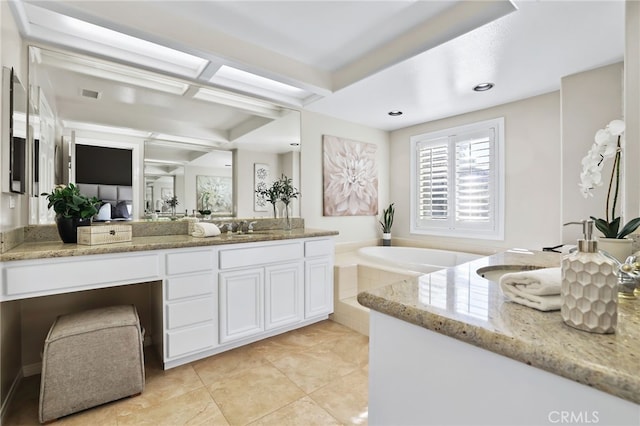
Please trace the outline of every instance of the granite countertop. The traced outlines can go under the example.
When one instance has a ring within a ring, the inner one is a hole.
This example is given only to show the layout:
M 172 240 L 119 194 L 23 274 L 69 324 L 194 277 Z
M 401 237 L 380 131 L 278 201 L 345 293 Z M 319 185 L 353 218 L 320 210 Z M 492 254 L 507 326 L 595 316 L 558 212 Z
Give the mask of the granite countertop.
M 580 331 L 564 324 L 559 311 L 543 312 L 508 301 L 502 294 L 497 283 L 486 280 L 476 273 L 477 268 L 493 265 L 535 265 L 543 267 L 556 267 L 560 265 L 562 255 L 548 252 L 529 252 L 517 250 L 497 254 L 464 264 L 361 293 L 357 299 L 363 306 L 539 368 L 636 403 L 640 403 L 640 300 L 620 299 L 617 330 L 615 334 L 603 335 Z
M 59 240 L 51 241 L 25 242 L 4 253 L 0 254 L 0 261 L 8 261 L 90 255 L 165 249 L 219 245 L 282 240 L 315 237 L 337 235 L 338 231 L 317 230 L 305 228 L 297 228 L 290 231 L 276 230 L 263 230 L 252 233 L 236 234 L 230 234 L 224 233 L 216 237 L 198 238 L 187 235 L 177 235 L 143 236 L 133 237 L 131 242 L 114 243 L 90 246 L 88 245 L 66 244 Z

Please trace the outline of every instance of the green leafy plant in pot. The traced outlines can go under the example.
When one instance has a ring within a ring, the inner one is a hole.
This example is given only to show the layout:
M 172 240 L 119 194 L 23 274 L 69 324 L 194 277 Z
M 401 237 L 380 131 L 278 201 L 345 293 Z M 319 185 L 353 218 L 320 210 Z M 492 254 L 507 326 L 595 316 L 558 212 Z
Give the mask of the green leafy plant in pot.
M 273 217 L 276 218 L 277 216 L 276 204 L 280 198 L 281 190 L 280 185 L 280 181 L 276 179 L 270 187 L 262 186 L 255 190 L 255 193 L 265 201 L 272 204 L 273 212 Z
M 381 219 L 379 222 L 382 228 L 383 236 L 383 246 L 391 246 L 391 230 L 393 223 L 395 210 L 394 203 L 391 203 L 387 209 L 383 209 L 383 214 Z
M 54 188 L 51 193 L 42 193 L 41 195 L 46 197 L 48 201 L 48 208 L 53 209 L 56 214 L 56 222 L 59 234 L 63 242 L 68 243 L 77 243 L 77 227 L 91 225 L 92 217 L 98 213 L 98 207 L 102 201 L 95 197 L 88 197 L 81 194 L 77 186 L 70 182 L 68 185 L 59 185 Z

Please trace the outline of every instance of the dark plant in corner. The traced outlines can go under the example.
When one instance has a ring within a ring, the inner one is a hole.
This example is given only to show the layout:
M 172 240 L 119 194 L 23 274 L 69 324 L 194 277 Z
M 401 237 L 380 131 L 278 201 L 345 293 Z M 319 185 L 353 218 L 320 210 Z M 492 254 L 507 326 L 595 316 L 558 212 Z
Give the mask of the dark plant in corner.
M 391 203 L 387 209 L 383 209 L 383 214 L 381 220 L 378 222 L 381 224 L 383 233 L 387 234 L 391 233 L 391 229 L 393 224 L 395 210 L 394 203 Z
M 57 217 L 70 218 L 90 219 L 98 213 L 98 207 L 102 201 L 95 197 L 90 198 L 80 194 L 79 189 L 72 182 L 67 185 L 59 185 L 55 187 L 51 193 L 42 193 L 41 195 L 46 197 L 48 201 L 48 208 L 53 208 Z
M 616 207 L 619 189 L 621 156 L 621 137 L 625 130 L 625 123 L 621 120 L 613 120 L 603 129 L 597 131 L 595 137 L 595 143 L 582 161 L 583 170 L 580 176 L 581 180 L 580 187 L 584 197 L 593 196 L 591 190 L 603 184 L 601 176 L 604 161 L 608 158 L 614 157 L 613 166 L 608 188 L 605 210 L 605 219 L 591 217 L 594 221 L 596 228 L 607 238 L 621 239 L 633 232 L 640 226 L 640 218 L 631 219 L 620 231 L 620 216 L 616 217 Z

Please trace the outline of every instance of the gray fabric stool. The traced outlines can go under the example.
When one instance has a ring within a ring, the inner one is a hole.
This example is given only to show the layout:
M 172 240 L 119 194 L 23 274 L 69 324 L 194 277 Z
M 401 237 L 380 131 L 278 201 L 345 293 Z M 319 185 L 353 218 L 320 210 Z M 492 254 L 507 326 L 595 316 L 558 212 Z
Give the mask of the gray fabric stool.
M 125 397 L 142 393 L 145 381 L 142 334 L 137 312 L 134 305 L 122 305 L 84 311 L 77 313 L 59 316 L 51 327 L 44 344 L 39 406 L 39 420 L 43 423 L 89 408 Z

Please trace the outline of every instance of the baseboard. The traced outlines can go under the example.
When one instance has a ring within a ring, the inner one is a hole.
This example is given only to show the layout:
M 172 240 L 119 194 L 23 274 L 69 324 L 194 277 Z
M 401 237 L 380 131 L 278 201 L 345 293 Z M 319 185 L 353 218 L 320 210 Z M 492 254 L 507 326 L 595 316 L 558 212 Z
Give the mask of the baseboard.
M 27 365 L 23 365 L 22 370 L 23 377 L 28 377 L 40 374 L 41 372 L 42 366 L 42 362 L 38 362 L 36 363 L 29 364 Z
M 12 401 L 14 396 L 17 391 L 18 387 L 24 376 L 22 371 L 20 370 L 16 376 L 14 380 L 4 401 L 2 401 L 2 405 L 0 409 L 0 424 L 4 424 L 5 416 Z

